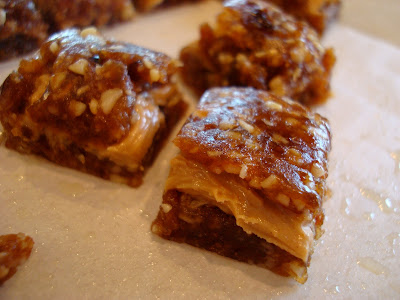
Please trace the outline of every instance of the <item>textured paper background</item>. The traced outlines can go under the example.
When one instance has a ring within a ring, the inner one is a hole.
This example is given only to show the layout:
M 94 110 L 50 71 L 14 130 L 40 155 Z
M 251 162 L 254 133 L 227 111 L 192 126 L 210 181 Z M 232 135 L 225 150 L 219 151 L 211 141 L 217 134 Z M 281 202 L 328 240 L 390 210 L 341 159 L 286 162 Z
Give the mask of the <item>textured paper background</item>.
M 355 31 L 340 23 L 332 27 L 323 42 L 335 48 L 338 59 L 332 82 L 334 97 L 317 109 L 331 121 L 333 136 L 329 181 L 333 196 L 325 203 L 326 217 L 324 228 L 326 232 L 317 245 L 309 271 L 309 279 L 305 285 L 278 276 L 266 270 L 244 264 L 184 245 L 164 241 L 150 233 L 150 225 L 157 213 L 170 160 L 176 151 L 171 143 L 163 150 L 146 176 L 144 185 L 136 190 L 54 165 L 40 158 L 20 155 L 0 146 L 0 234 L 24 232 L 34 237 L 35 247 L 31 257 L 19 270 L 16 275 L 0 288 L 0 299 L 64 299 L 161 298 L 166 299 L 193 298 L 315 298 L 397 298 L 400 293 L 400 55 L 400 49 Z M 221 6 L 213 1 L 170 9 L 139 17 L 133 22 L 107 30 L 106 34 L 115 38 L 132 42 L 176 56 L 181 47 L 198 36 L 198 24 L 211 19 Z M 18 64 L 17 60 L 0 64 L 0 82 Z

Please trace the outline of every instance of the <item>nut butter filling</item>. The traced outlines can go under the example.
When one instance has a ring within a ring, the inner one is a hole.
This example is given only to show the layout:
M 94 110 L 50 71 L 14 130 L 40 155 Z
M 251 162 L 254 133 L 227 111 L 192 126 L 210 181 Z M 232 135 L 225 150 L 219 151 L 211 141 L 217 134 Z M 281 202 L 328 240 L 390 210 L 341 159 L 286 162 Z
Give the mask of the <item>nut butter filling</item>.
M 279 247 L 284 250 L 307 263 L 312 252 L 315 232 L 315 225 L 309 212 L 296 213 L 282 206 L 265 199 L 247 187 L 244 182 L 233 175 L 223 173 L 219 175 L 213 173 L 209 171 L 203 166 L 179 155 L 172 160 L 170 174 L 166 184 L 166 191 L 174 189 L 187 194 L 199 200 L 200 205 L 207 204 L 216 206 L 226 213 L 234 216 L 237 224 L 248 234 L 252 233 Z

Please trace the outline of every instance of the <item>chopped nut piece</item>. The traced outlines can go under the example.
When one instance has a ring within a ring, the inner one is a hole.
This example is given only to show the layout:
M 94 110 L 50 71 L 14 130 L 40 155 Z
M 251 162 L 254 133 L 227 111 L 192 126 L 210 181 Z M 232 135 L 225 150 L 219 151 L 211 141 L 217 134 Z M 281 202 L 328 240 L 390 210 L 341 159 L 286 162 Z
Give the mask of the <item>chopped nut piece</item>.
M 146 68 L 151 69 L 153 68 L 153 66 L 152 62 L 147 59 L 146 58 L 143 62 L 146 67 Z
M 243 165 L 239 174 L 239 177 L 243 179 L 246 178 L 247 174 L 248 167 L 247 165 Z
M 255 130 L 253 126 L 249 124 L 242 120 L 239 120 L 238 122 L 241 127 L 250 133 L 250 134 L 254 132 L 254 130 Z
M 80 75 L 84 75 L 86 70 L 88 66 L 88 61 L 85 59 L 79 59 L 79 60 L 69 66 L 68 69 L 73 72 Z
M 289 206 L 290 200 L 291 199 L 287 196 L 281 193 L 279 193 L 276 198 L 281 204 L 285 206 Z
M 118 100 L 122 97 L 123 93 L 122 89 L 117 88 L 115 89 L 111 89 L 106 91 L 102 93 L 100 100 L 100 106 L 102 110 L 105 114 L 109 114 Z
M 261 182 L 261 187 L 265 189 L 269 189 L 280 181 L 278 179 L 276 176 L 272 174 L 268 178 Z
M 161 208 L 163 209 L 164 213 L 169 213 L 171 211 L 172 207 L 170 204 L 161 204 Z
M 80 96 L 85 93 L 90 89 L 90 86 L 88 85 L 84 85 L 86 86 L 83 86 L 78 89 L 76 94 L 78 95 L 76 96 Z
M 53 54 L 57 54 L 58 50 L 59 50 L 59 46 L 58 46 L 57 42 L 52 42 L 54 43 L 51 43 L 49 48 L 50 50 Z
M 282 105 L 273 101 L 267 101 L 266 104 L 269 108 L 274 110 L 281 111 L 282 111 Z M 267 124 L 267 125 L 270 124 L 266 119 L 263 119 L 263 122 Z
M 67 75 L 67 73 L 65 72 L 61 72 L 53 75 L 52 76 L 50 81 L 51 89 L 54 90 L 58 89 L 62 83 L 65 79 Z
M 83 38 L 85 38 L 90 35 L 97 36 L 99 36 L 99 34 L 98 30 L 94 27 L 88 27 L 84 29 L 83 29 L 80 34 Z
M 315 177 L 319 178 L 324 176 L 326 172 L 325 171 L 318 163 L 315 163 L 312 165 L 311 172 Z
M 159 71 L 156 69 L 151 69 L 150 72 L 150 78 L 152 82 L 156 82 L 160 80 L 161 76 Z
M 6 20 L 6 13 L 4 9 L 0 9 L 0 26 L 3 26 L 5 24 Z
M 31 95 L 30 99 L 30 103 L 33 104 L 39 100 L 45 93 L 47 89 L 49 84 L 50 78 L 49 74 L 44 74 L 39 77 L 35 83 L 36 88 L 35 92 Z
M 89 104 L 90 111 L 95 115 L 97 114 L 98 110 L 98 101 L 94 99 L 91 99 L 90 103 Z
M 83 113 L 86 109 L 86 104 L 83 103 L 79 101 L 72 100 L 69 105 L 69 107 L 74 116 L 77 117 L 83 114 Z

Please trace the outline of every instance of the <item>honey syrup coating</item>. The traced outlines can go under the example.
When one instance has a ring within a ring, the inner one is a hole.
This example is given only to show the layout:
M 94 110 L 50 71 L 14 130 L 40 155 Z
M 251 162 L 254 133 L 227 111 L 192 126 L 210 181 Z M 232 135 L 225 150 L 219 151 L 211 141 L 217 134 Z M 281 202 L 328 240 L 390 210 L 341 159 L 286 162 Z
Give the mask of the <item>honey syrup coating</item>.
M 63 131 L 67 132 L 75 142 L 84 144 L 92 142 L 105 146 L 120 142 L 128 133 L 136 116 L 133 108 L 138 94 L 149 92 L 167 86 L 176 69 L 174 62 L 166 55 L 129 44 L 112 41 L 98 35 L 96 30 L 89 28 L 81 32 L 74 29 L 67 30 L 54 35 L 43 44 L 36 56 L 21 61 L 19 69 L 8 77 L 3 86 L 0 107 L 0 113 L 5 127 L 12 128 L 18 120 L 14 118 L 13 114 L 22 114 L 26 112 L 43 128 L 47 126 L 54 126 Z M 168 103 L 157 103 L 163 107 Z
M 187 121 L 174 141 L 185 157 L 205 165 L 213 172 L 219 174 L 223 172 L 235 174 L 248 183 L 249 187 L 257 190 L 271 200 L 281 204 L 295 211 L 311 210 L 321 217 L 320 224 L 323 218 L 321 207 L 323 198 L 326 192 L 325 182 L 328 172 L 328 155 L 331 146 L 330 133 L 330 127 L 326 119 L 299 104 L 288 99 L 279 98 L 267 92 L 256 90 L 252 88 L 214 88 L 207 91 L 203 96 L 197 108 Z
M 45 19 L 50 25 L 50 29 L 53 31 L 60 30 L 72 27 L 84 27 L 92 25 L 99 27 L 108 24 L 129 20 L 134 16 L 135 12 L 132 4 L 130 0 L 54 0 L 50 1 L 46 0 L 34 0 L 38 8 L 41 12 Z
M 283 8 L 284 10 L 300 19 L 307 21 L 321 36 L 329 25 L 332 22 L 338 17 L 342 3 L 343 2 L 340 0 L 277 0 L 268 0 Z
M 4 235 L 0 236 L 0 286 L 7 280 L 11 278 L 15 273 L 17 271 L 17 267 L 25 262 L 29 257 L 31 253 L 34 243 L 32 238 L 23 234 L 22 232 L 18 234 L 12 234 Z
M 330 94 L 330 78 L 335 59 L 332 49 L 325 49 L 320 43 L 317 33 L 304 22 L 298 21 L 270 3 L 259 0 L 231 0 L 224 3 L 224 9 L 217 17 L 215 27 L 204 23 L 200 29 L 200 39 L 181 50 L 180 57 L 184 65 L 182 72 L 184 81 L 200 93 L 213 86 L 248 86 L 273 92 L 279 96 L 287 96 L 308 105 L 324 102 Z
M 48 26 L 43 20 L 40 14 L 36 8 L 34 2 L 30 0 L 0 0 L 0 61 L 26 53 L 35 49 L 46 39 Z

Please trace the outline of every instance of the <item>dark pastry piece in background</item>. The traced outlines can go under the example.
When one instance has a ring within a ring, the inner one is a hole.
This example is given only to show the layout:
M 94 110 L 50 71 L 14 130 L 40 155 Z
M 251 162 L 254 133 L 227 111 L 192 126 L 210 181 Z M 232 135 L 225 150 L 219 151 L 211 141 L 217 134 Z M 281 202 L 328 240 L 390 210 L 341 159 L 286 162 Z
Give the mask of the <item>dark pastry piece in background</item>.
M 321 35 L 323 34 L 328 27 L 330 23 L 337 19 L 340 12 L 341 5 L 342 5 L 341 0 L 274 0 L 268 0 L 271 2 L 281 7 L 287 12 L 293 15 L 298 18 L 307 22 Z
M 134 15 L 134 9 L 130 0 L 46 0 L 34 0 L 45 21 L 50 24 L 50 28 L 51 32 L 72 27 L 85 27 L 91 25 L 93 25 L 98 27 L 113 23 L 130 20 Z
M 261 0 L 234 0 L 225 2 L 223 11 L 218 15 L 215 25 L 203 24 L 200 29 L 200 39 L 181 49 L 180 58 L 184 65 L 182 72 L 185 82 L 200 94 L 208 88 L 216 86 L 248 86 L 273 92 L 279 96 L 287 96 L 307 105 L 318 104 L 324 102 L 330 94 L 330 82 L 331 74 L 335 61 L 335 56 L 332 49 L 325 49 L 321 44 L 317 33 L 304 22 L 298 21 L 275 6 Z
M 43 20 L 40 14 L 36 8 L 34 2 L 30 0 L 0 0 L 0 61 L 20 55 L 36 49 L 46 39 L 48 26 Z

